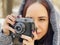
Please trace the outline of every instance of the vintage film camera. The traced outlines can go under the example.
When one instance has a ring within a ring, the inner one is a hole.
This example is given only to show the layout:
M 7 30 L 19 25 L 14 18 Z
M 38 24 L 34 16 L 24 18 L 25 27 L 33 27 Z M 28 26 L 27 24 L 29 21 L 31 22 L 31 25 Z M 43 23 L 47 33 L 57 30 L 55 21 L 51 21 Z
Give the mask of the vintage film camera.
M 36 30 L 35 29 L 35 25 L 34 22 L 32 18 L 27 18 L 29 17 L 25 18 L 16 18 L 16 24 L 15 22 L 14 26 L 9 25 L 11 26 L 11 27 L 15 29 L 16 33 L 14 36 L 12 33 L 13 37 L 20 37 L 22 34 L 25 35 L 32 37 L 33 37 L 32 31 Z

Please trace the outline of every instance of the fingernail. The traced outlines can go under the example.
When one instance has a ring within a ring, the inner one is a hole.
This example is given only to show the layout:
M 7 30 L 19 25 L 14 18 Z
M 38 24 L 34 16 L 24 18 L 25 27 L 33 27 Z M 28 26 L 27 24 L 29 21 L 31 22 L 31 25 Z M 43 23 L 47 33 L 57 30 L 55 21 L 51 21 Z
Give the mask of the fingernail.
M 32 30 L 32 32 L 35 32 L 35 30 Z
M 21 18 L 22 16 L 23 15 L 18 15 L 17 18 Z
M 18 15 L 17 18 L 20 18 Z
M 22 15 L 19 15 L 19 17 L 22 17 Z

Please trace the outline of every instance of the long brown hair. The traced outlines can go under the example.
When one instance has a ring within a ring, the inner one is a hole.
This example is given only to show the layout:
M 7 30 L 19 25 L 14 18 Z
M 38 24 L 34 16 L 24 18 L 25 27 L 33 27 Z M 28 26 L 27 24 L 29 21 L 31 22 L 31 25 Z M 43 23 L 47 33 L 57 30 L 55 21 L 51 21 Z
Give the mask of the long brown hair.
M 47 1 L 45 0 L 24 0 L 26 1 L 22 12 L 22 16 L 25 17 L 27 9 L 30 5 L 37 1 L 43 5 L 44 5 L 47 10 L 49 18 L 49 23 L 48 30 L 46 34 L 42 39 L 38 40 L 35 41 L 35 45 L 52 45 L 53 35 L 54 34 L 50 21 L 50 13 L 51 11 L 50 6 L 49 6 Z
M 26 13 L 28 7 L 35 2 L 37 2 L 38 0 L 26 0 L 23 10 L 22 16 L 25 17 Z M 39 2 L 40 3 L 45 6 L 48 12 L 49 15 L 50 12 L 50 8 L 48 4 L 45 0 L 39 0 Z

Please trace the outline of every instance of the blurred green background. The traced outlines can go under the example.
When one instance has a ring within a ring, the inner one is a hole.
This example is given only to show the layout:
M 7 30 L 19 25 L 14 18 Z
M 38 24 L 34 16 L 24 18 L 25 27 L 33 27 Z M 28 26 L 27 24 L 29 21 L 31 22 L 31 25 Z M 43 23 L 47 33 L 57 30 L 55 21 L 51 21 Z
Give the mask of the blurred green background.
M 8 15 L 12 13 L 18 14 L 19 9 L 20 5 L 20 4 L 22 0 L 0 0 L 0 18 L 4 18 Z M 60 0 L 51 0 L 54 5 L 60 10 Z

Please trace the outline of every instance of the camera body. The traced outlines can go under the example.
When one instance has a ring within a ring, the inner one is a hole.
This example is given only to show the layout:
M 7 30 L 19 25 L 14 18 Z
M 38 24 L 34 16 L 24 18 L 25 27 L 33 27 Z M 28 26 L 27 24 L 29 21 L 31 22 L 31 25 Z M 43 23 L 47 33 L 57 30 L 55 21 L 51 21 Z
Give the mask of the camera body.
M 15 29 L 16 33 L 16 35 L 15 36 L 21 37 L 19 36 L 23 34 L 24 35 L 26 35 L 32 37 L 33 37 L 32 30 L 35 30 L 35 26 L 34 22 L 32 18 L 16 18 L 16 22 L 13 27 Z

